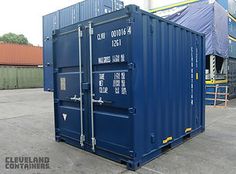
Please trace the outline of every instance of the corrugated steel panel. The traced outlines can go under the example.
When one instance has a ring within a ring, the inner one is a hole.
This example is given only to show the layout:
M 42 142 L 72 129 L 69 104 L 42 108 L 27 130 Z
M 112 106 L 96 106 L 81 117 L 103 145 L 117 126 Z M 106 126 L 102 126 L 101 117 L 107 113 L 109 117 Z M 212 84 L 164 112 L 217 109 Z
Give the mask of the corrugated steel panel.
M 0 65 L 42 65 L 43 63 L 42 51 L 42 47 L 31 46 L 27 45 L 10 44 L 4 43 L 0 43 Z
M 53 88 L 53 74 L 52 76 L 53 70 L 53 61 L 52 42 L 52 33 L 54 30 L 59 29 L 59 23 L 60 25 L 59 18 L 59 11 L 55 11 L 57 12 L 54 12 L 45 16 L 43 16 L 43 58 L 44 76 L 44 90 L 52 90 Z
M 1 76 L 0 81 L 0 89 L 15 89 L 17 86 L 16 69 L 12 67 L 10 67 L 6 68 L 2 66 L 0 66 L 0 72 Z
M 91 1 L 86 0 L 88 1 L 84 1 L 80 2 L 80 20 L 83 21 L 87 19 L 91 18 L 92 14 L 91 13 L 91 9 L 90 7 L 95 3 L 90 4 L 92 5 L 90 6 L 89 2 Z M 97 11 L 97 9 L 93 10 L 96 11 Z M 95 15 L 95 12 L 94 13 Z
M 17 67 L 17 88 L 42 88 L 43 86 L 43 70 L 42 68 L 34 67 Z
M 124 6 L 123 2 L 119 0 L 86 0 L 81 2 L 60 10 L 50 14 L 43 17 L 43 50 L 44 78 L 44 90 L 47 91 L 53 91 L 53 70 L 52 66 L 53 61 L 52 52 L 52 32 L 57 29 L 62 28 L 75 23 L 86 20 L 90 18 L 123 8 Z
M 0 89 L 13 89 L 32 88 L 42 88 L 43 86 L 43 68 L 34 67 L 28 66 L 0 66 L 0 72 L 1 76 L 0 81 Z
M 205 91 L 205 41 L 203 35 L 178 25 L 141 10 L 136 6 L 127 6 L 125 9 L 80 23 L 83 37 L 78 37 L 78 24 L 73 25 L 56 31 L 53 44 L 54 54 L 54 82 L 55 88 L 54 95 L 56 140 L 65 142 L 110 159 L 127 164 L 128 168 L 134 170 L 140 167 L 169 148 L 174 147 L 185 139 L 203 131 L 205 127 L 204 95 Z M 91 20 L 92 24 L 88 25 Z
M 76 21 L 80 21 L 80 19 L 76 19 L 76 17 L 80 17 L 77 15 L 77 16 L 75 15 L 79 13 L 79 8 L 75 8 L 78 6 L 74 5 L 69 7 L 68 7 L 61 10 L 59 12 L 60 18 L 59 16 L 60 22 L 59 21 L 60 28 L 62 28 L 72 24 L 76 23 Z
M 57 30 L 55 29 L 59 29 L 59 11 L 58 11 L 51 13 L 45 16 L 43 16 L 43 41 L 49 40 L 52 36 L 52 31 Z

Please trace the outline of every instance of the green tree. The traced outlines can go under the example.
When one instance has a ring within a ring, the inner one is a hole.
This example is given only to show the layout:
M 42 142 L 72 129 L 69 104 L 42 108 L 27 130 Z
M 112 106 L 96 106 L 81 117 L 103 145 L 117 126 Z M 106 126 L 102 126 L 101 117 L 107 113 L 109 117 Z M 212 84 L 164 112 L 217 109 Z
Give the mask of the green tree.
M 7 33 L 0 37 L 0 42 L 7 43 L 12 43 L 21 44 L 28 45 L 29 43 L 27 38 L 22 34 L 18 35 L 13 33 Z

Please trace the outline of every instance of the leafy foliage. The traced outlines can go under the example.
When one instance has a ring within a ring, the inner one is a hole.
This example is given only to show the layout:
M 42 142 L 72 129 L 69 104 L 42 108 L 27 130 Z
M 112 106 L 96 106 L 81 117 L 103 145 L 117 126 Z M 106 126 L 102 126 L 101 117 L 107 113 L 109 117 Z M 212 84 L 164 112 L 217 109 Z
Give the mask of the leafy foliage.
M 13 43 L 26 45 L 31 44 L 27 41 L 29 40 L 22 34 L 18 35 L 13 33 L 7 33 L 0 37 L 0 42 L 7 43 Z

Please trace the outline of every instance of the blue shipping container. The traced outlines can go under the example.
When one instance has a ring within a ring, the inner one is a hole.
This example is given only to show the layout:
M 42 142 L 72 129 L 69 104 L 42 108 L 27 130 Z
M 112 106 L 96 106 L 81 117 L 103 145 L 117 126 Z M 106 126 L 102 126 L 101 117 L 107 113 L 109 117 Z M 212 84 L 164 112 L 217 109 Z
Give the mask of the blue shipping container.
M 54 82 L 55 134 L 57 141 L 62 141 L 93 153 L 127 165 L 128 169 L 134 170 L 163 153 L 166 149 L 174 147 L 181 143 L 186 139 L 205 130 L 205 106 L 204 102 L 205 80 L 205 40 L 203 35 L 141 10 L 136 6 L 131 5 L 121 10 L 69 26 L 55 31 L 53 38 L 54 68 Z
M 124 7 L 123 2 L 119 0 L 86 0 L 81 2 L 63 9 L 57 11 L 53 13 L 47 15 L 43 17 L 43 53 L 44 75 L 44 90 L 47 91 L 53 91 L 53 70 L 52 37 L 52 32 L 57 29 L 63 28 L 72 24 L 82 21 L 107 13 L 117 10 L 118 10 Z
M 60 10 L 59 11 L 59 28 L 63 28 L 70 25 L 80 21 L 80 14 L 79 16 L 80 10 L 80 4 L 76 4 Z M 51 34 L 52 36 L 52 33 Z

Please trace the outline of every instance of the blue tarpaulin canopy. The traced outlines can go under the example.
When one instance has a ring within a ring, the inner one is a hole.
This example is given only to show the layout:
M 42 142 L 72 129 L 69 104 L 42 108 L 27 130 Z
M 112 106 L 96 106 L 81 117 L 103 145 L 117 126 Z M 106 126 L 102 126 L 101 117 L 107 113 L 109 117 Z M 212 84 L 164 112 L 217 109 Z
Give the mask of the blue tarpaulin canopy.
M 169 20 L 191 29 L 201 33 L 204 33 L 206 36 L 206 55 L 214 55 L 219 56 L 224 58 L 228 58 L 228 50 L 229 46 L 228 35 L 228 17 L 227 13 L 223 7 L 219 4 L 216 2 L 210 3 L 207 1 L 203 1 L 205 2 L 200 2 L 188 5 L 187 7 L 182 10 L 172 15 L 166 17 L 169 19 Z

